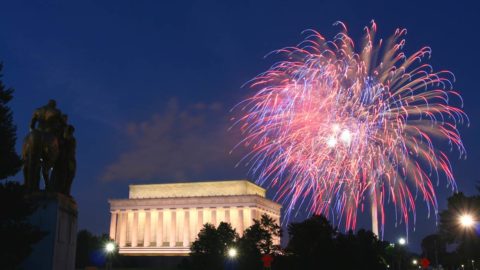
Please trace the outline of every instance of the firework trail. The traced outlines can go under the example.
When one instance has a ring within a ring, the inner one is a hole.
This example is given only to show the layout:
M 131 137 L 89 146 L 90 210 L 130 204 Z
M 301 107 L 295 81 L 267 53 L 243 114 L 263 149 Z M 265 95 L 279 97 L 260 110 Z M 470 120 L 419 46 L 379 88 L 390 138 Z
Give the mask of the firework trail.
M 453 74 L 448 71 L 434 72 L 431 66 L 421 61 L 430 57 L 431 49 L 427 46 L 408 57 L 402 51 L 405 41 L 406 29 L 397 29 L 389 41 L 375 40 L 376 24 L 372 21 L 371 27 L 365 27 L 365 36 L 361 47 L 356 47 L 343 23 L 336 22 L 343 29 L 330 41 L 314 30 L 304 31 L 309 36 L 297 46 L 284 48 L 272 53 L 282 55 L 284 60 L 276 63 L 268 70 L 246 83 L 256 91 L 254 95 L 237 105 L 235 109 L 240 115 L 235 123 L 242 131 L 243 139 L 239 144 L 247 147 L 250 151 L 241 162 L 249 166 L 258 184 L 275 187 L 278 191 L 275 197 L 286 205 L 286 221 L 295 210 L 306 204 L 310 212 L 327 215 L 347 230 L 355 228 L 358 211 L 369 205 L 372 210 L 373 223 L 380 222 L 382 233 L 385 222 L 385 205 L 391 202 L 395 211 L 396 221 L 404 222 L 408 228 L 411 216 L 415 221 L 415 202 L 417 195 L 427 203 L 429 215 L 432 208 L 437 215 L 437 202 L 434 188 L 440 180 L 446 178 L 448 186 L 455 190 L 455 182 L 448 156 L 436 146 L 449 144 L 449 151 L 458 150 L 460 157 L 465 157 L 465 150 L 456 125 L 469 122 L 466 114 L 462 110 L 462 100 L 459 94 L 452 89 Z M 452 105 L 452 97 L 459 106 Z

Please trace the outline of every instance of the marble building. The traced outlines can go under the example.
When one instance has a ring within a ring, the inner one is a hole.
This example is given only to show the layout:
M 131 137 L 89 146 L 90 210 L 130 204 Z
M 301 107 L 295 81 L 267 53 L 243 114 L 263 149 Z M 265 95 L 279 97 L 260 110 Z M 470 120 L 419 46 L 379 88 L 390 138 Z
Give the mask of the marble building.
M 216 226 L 221 222 L 229 222 L 241 236 L 245 228 L 253 224 L 253 219 L 259 219 L 265 212 L 280 223 L 280 205 L 266 198 L 266 190 L 246 180 L 238 180 L 236 181 L 221 181 L 161 184 L 129 185 L 129 199 L 115 199 L 109 200 L 111 213 L 110 236 L 119 246 L 119 253 L 127 255 L 188 255 L 190 245 L 195 239 L 205 223 L 210 223 Z

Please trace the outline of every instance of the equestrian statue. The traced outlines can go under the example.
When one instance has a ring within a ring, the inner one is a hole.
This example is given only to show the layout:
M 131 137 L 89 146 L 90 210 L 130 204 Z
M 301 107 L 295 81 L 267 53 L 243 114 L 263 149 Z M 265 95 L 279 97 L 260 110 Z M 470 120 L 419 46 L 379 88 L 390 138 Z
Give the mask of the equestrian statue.
M 62 193 L 66 195 L 70 195 L 70 190 L 76 170 L 76 160 L 75 156 L 76 146 L 76 141 L 74 135 L 74 127 L 68 123 L 68 117 L 57 108 L 55 100 L 51 100 L 45 105 L 35 110 L 30 125 L 30 131 L 24 141 L 22 152 L 22 156 L 24 163 L 23 170 L 25 185 L 29 191 L 40 191 L 40 179 L 43 178 L 46 191 Z

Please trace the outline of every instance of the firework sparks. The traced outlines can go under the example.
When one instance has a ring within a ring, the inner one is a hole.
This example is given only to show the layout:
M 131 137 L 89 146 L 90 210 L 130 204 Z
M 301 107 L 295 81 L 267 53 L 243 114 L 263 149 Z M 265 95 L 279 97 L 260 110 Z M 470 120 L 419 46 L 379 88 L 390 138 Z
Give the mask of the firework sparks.
M 287 221 L 294 208 L 306 204 L 310 212 L 330 216 L 347 230 L 355 228 L 359 209 L 363 209 L 365 202 L 372 207 L 373 218 L 383 226 L 385 222 L 385 205 L 390 201 L 396 210 L 395 215 L 408 226 L 410 217 L 415 218 L 415 199 L 418 194 L 437 214 L 437 204 L 434 186 L 444 177 L 451 188 L 455 189 L 455 182 L 447 155 L 437 146 L 447 140 L 449 147 L 457 149 L 461 158 L 466 154 L 456 125 L 469 121 L 461 108 L 462 102 L 460 95 L 452 89 L 453 74 L 448 71 L 434 72 L 431 66 L 421 61 L 430 56 L 430 47 L 425 47 L 408 57 L 402 51 L 406 29 L 397 29 L 394 34 L 387 42 L 375 39 L 376 24 L 366 27 L 363 45 L 358 48 L 348 34 L 345 24 L 338 22 L 343 30 L 330 41 L 314 30 L 307 30 L 308 37 L 297 46 L 284 48 L 273 52 L 284 56 L 284 60 L 277 63 L 248 83 L 257 92 L 237 106 L 242 114 L 236 123 L 241 129 L 245 139 L 238 145 L 244 145 L 251 150 L 242 161 L 249 166 L 258 183 L 276 187 L 278 191 L 276 198 L 286 204 Z

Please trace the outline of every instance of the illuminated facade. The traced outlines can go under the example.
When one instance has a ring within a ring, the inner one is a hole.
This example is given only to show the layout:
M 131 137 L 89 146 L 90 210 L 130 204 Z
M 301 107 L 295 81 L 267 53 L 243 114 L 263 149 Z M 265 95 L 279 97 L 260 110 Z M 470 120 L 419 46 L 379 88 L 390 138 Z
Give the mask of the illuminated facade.
M 121 199 L 109 200 L 111 213 L 110 236 L 119 246 L 119 253 L 129 255 L 185 255 L 189 253 L 190 244 L 194 241 L 204 224 L 210 223 L 216 226 L 222 221 L 230 223 L 240 235 L 247 228 L 253 224 L 253 219 L 259 219 L 265 212 L 280 224 L 280 205 L 267 199 L 264 189 L 246 180 L 224 181 L 163 184 L 129 185 L 129 199 Z M 276 239 L 277 243 L 281 239 Z

